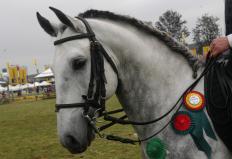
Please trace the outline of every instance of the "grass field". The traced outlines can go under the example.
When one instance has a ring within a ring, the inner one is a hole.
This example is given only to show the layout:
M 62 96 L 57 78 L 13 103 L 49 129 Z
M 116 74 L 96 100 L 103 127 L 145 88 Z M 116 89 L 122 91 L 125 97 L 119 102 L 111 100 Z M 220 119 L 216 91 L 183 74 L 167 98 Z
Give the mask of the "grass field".
M 122 144 L 117 142 L 113 142 L 98 138 L 98 137 L 93 141 L 91 145 L 85 153 L 79 155 L 75 155 L 71 154 L 64 148 L 59 143 L 56 131 L 56 114 L 54 113 L 54 109 L 55 99 L 50 99 L 48 100 L 42 100 L 33 102 L 15 103 L 0 105 L 0 159 L 80 159 L 78 158 L 87 159 L 136 159 L 140 158 L 139 146 L 137 145 Z M 118 125 L 108 129 L 106 132 L 125 136 L 129 137 L 133 136 L 133 131 L 131 127 Z M 116 98 L 112 98 L 108 103 L 111 109 L 116 105 L 118 105 Z

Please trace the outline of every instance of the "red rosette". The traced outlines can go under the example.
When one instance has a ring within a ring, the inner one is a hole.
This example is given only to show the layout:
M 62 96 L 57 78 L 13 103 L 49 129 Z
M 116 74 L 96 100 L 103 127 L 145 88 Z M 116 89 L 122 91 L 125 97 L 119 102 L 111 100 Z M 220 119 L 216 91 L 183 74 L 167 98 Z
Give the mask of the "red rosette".
M 179 111 L 179 112 L 175 114 L 172 118 L 172 127 L 177 134 L 179 134 L 184 135 L 190 133 L 193 128 L 193 119 L 190 113 L 189 113 L 185 111 Z

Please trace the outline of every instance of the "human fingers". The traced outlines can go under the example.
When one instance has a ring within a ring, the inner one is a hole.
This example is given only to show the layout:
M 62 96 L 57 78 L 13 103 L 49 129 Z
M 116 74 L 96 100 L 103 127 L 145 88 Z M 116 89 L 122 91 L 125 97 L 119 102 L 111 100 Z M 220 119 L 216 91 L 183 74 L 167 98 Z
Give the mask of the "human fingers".
M 209 51 L 210 53 L 210 57 L 214 56 L 216 53 L 215 47 L 215 43 L 211 43 Z

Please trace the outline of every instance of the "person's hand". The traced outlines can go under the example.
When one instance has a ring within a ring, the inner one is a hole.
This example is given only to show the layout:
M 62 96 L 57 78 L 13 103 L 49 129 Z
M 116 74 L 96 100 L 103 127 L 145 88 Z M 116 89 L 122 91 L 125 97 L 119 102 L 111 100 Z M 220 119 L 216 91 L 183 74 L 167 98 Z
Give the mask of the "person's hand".
M 220 37 L 215 39 L 214 39 L 210 45 L 210 49 L 211 55 L 209 56 L 213 57 L 217 56 L 230 48 L 229 42 L 227 37 Z

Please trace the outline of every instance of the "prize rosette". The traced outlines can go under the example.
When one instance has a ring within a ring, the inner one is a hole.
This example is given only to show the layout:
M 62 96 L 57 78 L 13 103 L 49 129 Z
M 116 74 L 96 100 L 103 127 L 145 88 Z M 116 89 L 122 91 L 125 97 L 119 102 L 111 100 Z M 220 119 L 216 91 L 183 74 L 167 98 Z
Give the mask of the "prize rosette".
M 185 135 L 191 132 L 193 129 L 194 124 L 193 119 L 191 115 L 191 114 L 186 111 L 180 111 L 178 112 L 173 116 L 172 121 L 172 126 L 173 128 L 176 133 L 181 135 Z
M 157 138 L 151 138 L 153 139 L 149 140 L 146 146 L 146 152 L 149 158 L 150 159 L 165 159 L 166 157 L 166 146 L 165 144 L 161 139 Z
M 199 92 L 195 91 L 191 91 L 187 93 L 184 98 L 184 104 L 187 109 L 193 111 L 198 111 L 203 109 L 205 104 L 205 100 L 204 95 Z
M 210 145 L 205 138 L 204 134 L 205 135 L 214 140 L 217 141 L 217 138 L 209 121 L 208 118 L 203 109 L 205 105 L 205 100 L 204 95 L 199 92 L 195 91 L 191 91 L 187 93 L 186 93 L 183 99 L 184 106 L 185 106 L 184 110 L 180 111 L 179 111 L 173 115 L 172 119 L 172 123 L 171 125 L 176 134 L 185 135 L 190 134 L 195 144 L 199 151 L 203 151 L 206 155 L 208 159 L 212 158 L 211 157 L 212 149 Z

